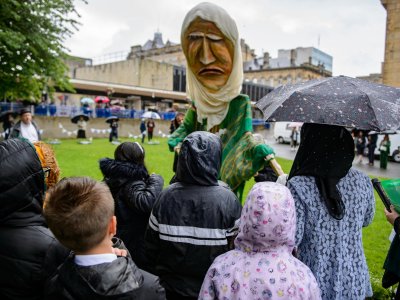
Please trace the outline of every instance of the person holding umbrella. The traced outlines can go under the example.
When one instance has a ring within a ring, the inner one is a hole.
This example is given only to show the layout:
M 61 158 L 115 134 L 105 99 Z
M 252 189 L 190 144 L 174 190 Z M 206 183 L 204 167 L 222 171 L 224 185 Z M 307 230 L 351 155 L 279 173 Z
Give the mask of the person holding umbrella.
M 187 135 L 195 131 L 209 131 L 220 136 L 223 144 L 222 161 L 219 177 L 232 188 L 241 200 L 245 183 L 249 179 L 268 162 L 274 161 L 274 150 L 263 143 L 257 143 L 252 136 L 252 125 L 251 104 L 248 95 L 240 95 L 243 79 L 243 71 L 242 56 L 238 31 L 235 22 L 223 8 L 211 3 L 200 3 L 188 12 L 182 24 L 181 36 L 182 48 L 187 61 L 187 81 L 188 95 L 193 104 L 187 112 L 183 124 L 169 137 L 168 144 L 171 151 L 178 151 L 182 142 Z M 274 166 L 279 174 L 284 174 L 277 162 Z
M 344 127 L 332 125 L 306 123 L 302 126 L 300 145 L 292 167 L 287 185 L 291 192 L 295 201 L 297 217 L 296 241 L 298 258 L 308 266 L 315 275 L 321 291 L 322 299 L 363 299 L 372 296 L 372 291 L 368 269 L 362 243 L 362 228 L 369 225 L 374 218 L 375 202 L 372 184 L 368 176 L 351 167 L 354 157 L 354 142 L 352 136 Z
M 77 122 L 78 129 L 77 134 L 77 138 L 79 139 L 81 138 L 86 139 L 86 130 L 87 124 L 83 116 L 81 116 Z
M 76 123 L 78 127 L 77 135 L 77 139 L 86 139 L 86 132 L 87 122 L 89 119 L 89 117 L 87 115 L 83 114 L 77 114 L 79 115 L 75 115 L 71 120 L 72 123 Z
M 119 118 L 115 116 L 112 116 L 108 118 L 107 117 L 106 122 L 110 124 L 111 131 L 110 132 L 109 138 L 109 142 L 111 142 L 115 139 L 116 140 L 118 140 L 118 129 L 119 123 L 118 125 Z

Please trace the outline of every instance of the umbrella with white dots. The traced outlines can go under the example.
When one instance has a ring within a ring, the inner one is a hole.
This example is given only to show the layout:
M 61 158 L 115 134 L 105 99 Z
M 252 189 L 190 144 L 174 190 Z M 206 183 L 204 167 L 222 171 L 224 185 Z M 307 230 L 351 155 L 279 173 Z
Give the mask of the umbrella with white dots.
M 400 88 L 396 88 L 359 79 L 342 76 L 316 79 L 305 82 L 294 84 L 281 86 L 275 89 L 257 102 L 256 106 L 262 111 L 266 120 L 270 122 L 279 121 L 314 123 L 337 125 L 362 129 L 380 131 L 396 129 L 400 127 Z

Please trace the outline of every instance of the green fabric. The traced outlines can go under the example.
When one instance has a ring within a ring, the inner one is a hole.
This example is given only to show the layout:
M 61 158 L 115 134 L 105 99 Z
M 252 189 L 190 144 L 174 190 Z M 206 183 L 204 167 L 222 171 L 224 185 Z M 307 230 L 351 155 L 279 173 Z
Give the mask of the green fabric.
M 387 167 L 388 159 L 390 152 L 390 148 L 391 144 L 390 141 L 382 141 L 381 146 L 386 146 L 386 151 L 380 151 L 380 168 L 386 169 Z
M 251 134 L 246 134 L 246 132 L 253 132 L 252 123 L 251 104 L 247 95 L 240 95 L 230 102 L 227 115 L 219 126 L 219 129 L 225 129 L 224 133 L 220 135 L 223 147 L 222 158 L 222 164 L 220 172 L 220 179 L 228 184 L 234 192 L 237 192 L 239 199 L 242 199 L 245 180 L 246 181 L 251 178 L 258 171 L 264 167 L 265 162 L 264 158 L 270 154 L 274 154 L 273 149 L 263 143 L 256 142 Z M 168 141 L 171 152 L 175 146 L 179 145 L 187 135 L 194 131 L 206 130 L 206 120 L 201 124 L 197 122 L 197 113 L 191 108 L 185 116 L 184 122 L 171 136 Z

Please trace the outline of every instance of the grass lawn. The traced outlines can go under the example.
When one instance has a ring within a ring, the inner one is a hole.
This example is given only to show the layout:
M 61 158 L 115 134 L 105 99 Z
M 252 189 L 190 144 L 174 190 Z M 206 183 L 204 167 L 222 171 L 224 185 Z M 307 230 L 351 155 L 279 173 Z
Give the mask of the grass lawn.
M 86 145 L 79 144 L 74 140 L 62 140 L 62 144 L 58 145 L 53 145 L 61 170 L 61 177 L 78 176 L 88 176 L 102 181 L 102 176 L 98 164 L 99 159 L 105 157 L 113 158 L 113 155 L 116 145 L 109 143 L 107 139 L 95 139 L 92 144 Z M 376 202 L 376 213 L 372 224 L 363 230 L 363 240 L 365 252 L 370 272 L 376 299 L 388 299 L 384 290 L 380 288 L 383 271 L 382 267 L 390 244 L 388 237 L 392 228 L 386 220 L 383 212 L 384 207 L 377 194 L 375 194 Z M 145 144 L 144 146 L 146 153 L 145 163 L 150 173 L 154 172 L 163 176 L 166 187 L 173 174 L 172 169 L 173 157 L 173 153 L 168 151 L 166 139 L 160 138 L 155 138 L 160 143 L 153 145 Z M 292 165 L 292 161 L 278 158 L 278 160 L 286 174 L 288 173 Z M 254 182 L 253 180 L 247 183 L 245 189 L 246 196 Z

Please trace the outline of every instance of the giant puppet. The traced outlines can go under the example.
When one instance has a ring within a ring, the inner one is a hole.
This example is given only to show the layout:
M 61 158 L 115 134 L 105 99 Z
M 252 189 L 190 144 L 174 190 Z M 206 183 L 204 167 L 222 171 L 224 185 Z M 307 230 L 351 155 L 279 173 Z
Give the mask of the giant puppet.
M 270 163 L 279 175 L 284 174 L 274 158 L 273 149 L 265 144 L 255 141 L 252 134 L 252 119 L 250 99 L 247 95 L 240 94 L 243 80 L 243 67 L 241 50 L 238 32 L 235 22 L 224 9 L 214 4 L 208 3 L 201 3 L 190 10 L 184 19 L 181 32 L 181 45 L 187 61 L 187 92 L 192 104 L 185 116 L 184 122 L 171 136 L 168 141 L 170 149 L 177 151 L 184 138 L 193 131 L 203 130 L 212 132 L 220 136 L 223 145 L 222 162 L 220 173 L 220 178 L 230 186 L 241 200 L 245 182 L 257 173 L 266 163 Z

